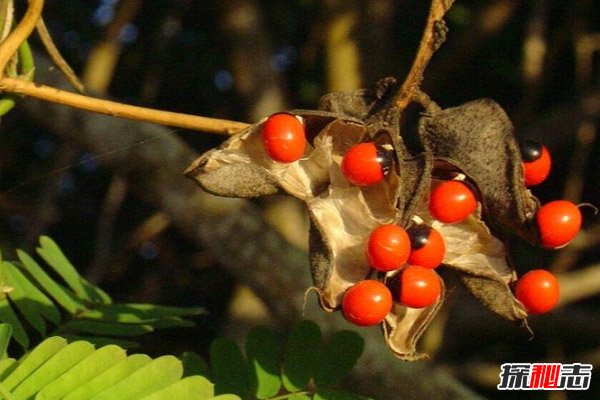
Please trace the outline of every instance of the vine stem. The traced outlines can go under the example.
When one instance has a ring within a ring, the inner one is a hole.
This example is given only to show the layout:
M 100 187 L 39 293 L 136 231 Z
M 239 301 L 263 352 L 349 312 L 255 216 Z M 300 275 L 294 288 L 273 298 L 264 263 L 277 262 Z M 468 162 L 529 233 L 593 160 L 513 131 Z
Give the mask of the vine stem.
M 21 21 L 0 45 L 0 91 L 28 96 L 93 112 L 119 117 L 169 126 L 221 134 L 233 134 L 242 130 L 250 125 L 245 123 L 153 109 L 125 104 L 78 94 L 43 85 L 5 76 L 4 72 L 8 62 L 21 44 L 29 37 L 39 20 L 44 4 L 44 0 L 29 0 L 27 11 Z
M 441 39 L 437 36 L 438 30 L 436 27 L 436 23 L 442 22 L 443 17 L 452 5 L 455 0 L 432 0 L 426 24 L 416 57 L 408 74 L 400 89 L 396 102 L 396 106 L 401 110 L 405 109 L 414 99 L 418 102 L 423 99 L 419 87 L 425 70 L 434 53 L 440 45 L 439 40 Z

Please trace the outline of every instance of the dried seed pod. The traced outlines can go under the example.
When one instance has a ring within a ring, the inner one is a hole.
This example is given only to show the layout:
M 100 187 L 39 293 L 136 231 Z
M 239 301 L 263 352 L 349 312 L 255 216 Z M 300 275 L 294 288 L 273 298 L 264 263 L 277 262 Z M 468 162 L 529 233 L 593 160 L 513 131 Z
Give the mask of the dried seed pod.
M 365 242 L 373 229 L 382 224 L 394 223 L 407 228 L 415 216 L 441 233 L 446 243 L 446 253 L 441 267 L 456 271 L 472 294 L 493 311 L 511 320 L 523 320 L 527 314 L 508 287 L 516 279 L 502 242 L 491 234 L 487 223 L 500 223 L 531 239 L 530 220 L 538 204 L 523 185 L 521 161 L 510 122 L 499 106 L 488 100 L 481 100 L 447 110 L 432 109 L 420 122 L 419 136 L 425 152 L 413 155 L 404 144 L 404 138 L 413 142 L 415 138 L 403 137 L 399 124 L 401 111 L 395 106 L 394 99 L 398 85 L 393 78 L 380 81 L 373 89 L 326 95 L 321 102 L 322 111 L 295 110 L 287 112 L 303 119 L 308 147 L 303 157 L 290 163 L 277 163 L 266 154 L 260 138 L 262 120 L 225 142 L 220 148 L 208 152 L 193 163 L 185 173 L 207 191 L 224 196 L 252 197 L 283 191 L 306 202 L 310 220 L 309 244 L 311 272 L 321 305 L 327 311 L 337 311 L 347 288 L 372 274 L 364 250 Z M 463 173 L 477 193 L 480 209 L 461 222 L 451 225 L 435 222 L 429 214 L 427 204 L 433 179 L 440 175 L 446 178 L 455 173 Z M 436 304 L 422 309 L 404 307 L 396 301 L 383 323 L 385 340 L 392 351 L 401 359 L 412 360 L 423 357 L 417 350 L 417 341 L 442 305 L 443 292 Z M 394 158 L 384 180 L 374 185 L 361 187 L 350 184 L 342 173 L 341 162 L 349 147 L 367 140 L 393 151 Z M 394 279 L 395 271 L 385 273 L 384 282 Z
M 513 132 L 513 126 L 503 109 L 494 101 L 487 99 L 481 99 L 455 107 L 437 111 L 424 115 L 420 122 L 419 130 L 421 141 L 426 151 L 431 153 L 434 158 L 448 162 L 437 164 L 442 166 L 441 171 L 454 168 L 468 176 L 477 186 L 481 193 L 485 207 L 490 219 L 503 225 L 514 231 L 533 244 L 538 241 L 531 221 L 538 207 L 538 202 L 523 185 L 523 167 L 519 148 Z M 484 215 L 487 221 L 488 215 Z

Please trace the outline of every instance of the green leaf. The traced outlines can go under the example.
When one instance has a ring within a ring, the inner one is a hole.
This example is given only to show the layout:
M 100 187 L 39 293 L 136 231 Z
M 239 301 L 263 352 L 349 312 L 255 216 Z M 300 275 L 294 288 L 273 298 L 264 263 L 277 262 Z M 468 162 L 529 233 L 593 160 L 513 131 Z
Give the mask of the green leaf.
M 7 298 L 2 298 L 4 299 L 0 299 L 0 322 L 7 323 L 12 326 L 12 336 L 16 341 L 23 349 L 27 349 L 29 346 L 29 338 L 22 324 L 19 320 L 17 316 L 10 305 Z
M 56 337 L 52 337 L 43 341 L 28 354 L 21 358 L 18 362 L 17 368 L 4 380 L 3 384 L 7 390 L 12 390 L 49 359 L 62 349 L 67 346 L 67 342 L 64 338 Z
M 61 326 L 61 330 L 71 330 L 103 336 L 118 336 L 131 337 L 140 335 L 151 332 L 154 330 L 150 325 L 142 324 L 136 324 L 118 323 L 90 320 L 77 319 L 67 322 Z
M 15 306 L 34 329 L 38 331 L 43 337 L 46 333 L 46 324 L 39 308 L 33 300 L 28 295 L 25 288 L 27 280 L 20 273 L 14 265 L 8 262 L 4 262 L 3 264 L 5 275 L 7 285 L 11 286 L 13 290 L 8 293 L 8 296 Z
M 137 342 L 131 341 L 108 337 L 87 336 L 79 335 L 63 334 L 61 335 L 70 342 L 81 341 L 88 341 L 98 347 L 100 347 L 108 345 L 113 344 L 126 349 L 130 349 L 139 347 L 139 344 Z
M 0 323 L 0 359 L 3 359 L 7 357 L 6 351 L 12 334 L 12 325 L 5 323 Z
M 214 398 L 214 385 L 207 379 L 201 376 L 191 376 L 178 381 L 170 386 L 141 399 L 144 400 L 155 400 L 178 399 L 208 400 Z
M 327 343 L 323 344 L 318 354 L 315 365 L 314 380 L 316 385 L 320 387 L 326 387 L 334 385 L 341 379 L 350 372 L 362 354 L 364 347 L 364 340 L 358 333 L 346 330 L 335 332 L 331 337 Z
M 111 305 L 98 308 L 94 310 L 88 310 L 81 314 L 81 317 L 93 319 L 100 319 L 109 321 L 131 323 L 146 323 L 150 324 L 162 320 L 166 320 L 174 322 L 174 318 L 197 315 L 206 312 L 201 308 L 188 308 L 172 307 L 149 304 L 111 304 Z
M 369 398 L 364 396 L 363 396 L 339 390 L 327 389 L 318 389 L 314 396 L 313 395 L 313 400 L 373 400 Z
M 80 341 L 69 344 L 61 349 L 31 374 L 13 390 L 13 394 L 18 398 L 22 398 L 27 399 L 32 396 L 44 387 L 77 364 L 82 360 L 95 351 L 93 345 L 87 342 Z
M 84 359 L 41 390 L 37 396 L 42 399 L 47 400 L 57 400 L 62 398 L 90 380 L 99 375 L 126 358 L 125 350 L 115 345 L 109 345 L 99 349 Z
M 231 340 L 224 338 L 218 338 L 210 345 L 210 363 L 213 373 L 213 381 L 215 384 L 215 392 L 218 394 L 232 393 L 238 395 L 243 398 L 248 398 L 249 388 L 249 381 L 247 371 L 247 367 L 239 347 Z
M 55 324 L 59 324 L 61 317 L 59 312 L 54 303 L 41 291 L 32 283 L 30 279 L 23 274 L 22 269 L 16 263 L 12 263 L 15 267 L 13 274 L 14 279 L 22 289 L 26 297 L 36 303 L 38 312 L 46 319 Z
M 89 399 L 100 393 L 108 388 L 110 388 L 151 362 L 151 358 L 143 354 L 135 354 L 128 357 L 124 360 L 116 364 L 100 375 L 90 380 L 86 383 L 73 391 L 62 399 L 64 400 L 76 400 Z
M 37 262 L 26 253 L 18 249 L 17 251 L 18 256 L 23 265 L 31 275 L 48 294 L 66 310 L 73 315 L 80 313 L 83 310 L 85 310 L 85 306 L 77 300 L 73 294 L 56 282 L 41 268 Z
M 231 394 L 223 394 L 214 397 L 210 400 L 242 400 L 237 395 Z
M 46 236 L 41 236 L 40 241 L 41 247 L 36 249 L 38 253 L 64 280 L 79 298 L 95 303 L 110 303 L 111 299 L 107 294 L 85 280 L 77 271 L 54 241 L 50 238 Z
M 184 370 L 183 376 L 187 376 L 198 375 L 206 377 L 210 380 L 211 376 L 209 366 L 202 356 L 194 352 L 184 352 L 180 358 L 183 364 Z
M 167 355 L 155 359 L 142 367 L 112 386 L 107 388 L 92 398 L 94 400 L 103 400 L 126 399 L 131 400 L 140 399 L 157 391 L 161 390 L 178 381 L 182 377 L 183 369 L 181 362 L 174 356 Z
M 258 399 L 266 399 L 276 395 L 279 391 L 281 387 L 281 383 L 279 367 L 279 350 L 273 333 L 265 327 L 256 327 L 250 331 L 246 339 L 246 355 L 250 371 L 252 387 Z
M 16 360 L 12 358 L 6 358 L 2 360 L 0 360 L 0 382 L 3 382 L 6 377 L 11 373 L 12 373 L 17 366 Z
M 321 333 L 319 327 L 314 323 L 310 321 L 302 321 L 295 326 L 290 334 L 288 341 L 284 359 L 282 380 L 285 388 L 291 392 L 296 392 L 306 388 L 313 374 L 317 355 L 321 342 Z

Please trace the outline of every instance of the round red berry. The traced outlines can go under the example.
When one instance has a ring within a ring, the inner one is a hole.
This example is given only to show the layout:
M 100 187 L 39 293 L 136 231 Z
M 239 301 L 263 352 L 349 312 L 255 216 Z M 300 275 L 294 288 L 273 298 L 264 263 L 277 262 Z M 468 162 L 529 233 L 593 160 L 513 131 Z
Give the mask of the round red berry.
M 410 239 L 411 249 L 408 261 L 409 264 L 416 265 L 428 268 L 437 268 L 442 262 L 445 255 L 445 242 L 441 234 L 436 230 L 424 224 L 419 224 L 411 226 L 407 231 Z
M 344 295 L 342 302 L 342 311 L 346 319 L 352 323 L 361 326 L 370 326 L 382 322 L 386 315 L 391 311 L 392 305 L 392 296 L 390 291 L 383 283 L 373 280 L 365 280 L 359 282 L 347 290 Z
M 411 266 L 404 268 L 401 272 L 399 290 L 399 297 L 400 303 L 407 307 L 416 308 L 422 308 L 435 304 L 441 293 L 441 280 L 437 273 L 432 269 L 419 266 Z
M 569 201 L 561 200 L 550 202 L 540 207 L 537 213 L 536 220 L 542 246 L 548 248 L 556 248 L 564 246 L 572 240 L 578 233 L 581 227 L 582 219 L 581 213 L 578 207 Z
M 410 252 L 410 240 L 406 231 L 398 225 L 392 224 L 386 224 L 378 227 L 371 233 L 368 239 L 366 252 L 368 260 L 371 266 L 377 270 L 385 272 L 394 270 L 399 268 L 406 263 Z
M 358 186 L 366 186 L 375 184 L 383 180 L 391 166 L 391 157 L 390 152 L 371 142 L 366 142 L 355 145 L 348 150 L 344 156 L 342 162 L 342 171 L 347 180 L 351 183 Z
M 547 312 L 555 307 L 559 299 L 560 293 L 558 279 L 552 274 L 546 270 L 539 269 L 526 272 L 517 282 L 515 289 L 515 296 L 525 307 L 529 314 L 541 314 Z
M 525 185 L 528 187 L 534 186 L 542 183 L 549 175 L 551 168 L 551 157 L 549 152 L 545 146 L 532 141 L 524 141 L 521 147 L 521 153 L 523 161 L 524 179 Z
M 432 216 L 437 220 L 444 223 L 454 223 L 461 222 L 477 209 L 477 201 L 475 196 L 471 189 L 464 183 L 460 181 L 450 180 L 452 181 L 445 181 L 434 188 L 431 192 L 429 202 L 429 210 Z
M 285 113 L 272 114 L 263 124 L 262 131 L 262 138 L 264 147 L 269 156 L 274 160 L 283 163 L 291 163 L 301 158 L 305 151 L 306 141 L 304 127 L 301 121 L 293 115 Z

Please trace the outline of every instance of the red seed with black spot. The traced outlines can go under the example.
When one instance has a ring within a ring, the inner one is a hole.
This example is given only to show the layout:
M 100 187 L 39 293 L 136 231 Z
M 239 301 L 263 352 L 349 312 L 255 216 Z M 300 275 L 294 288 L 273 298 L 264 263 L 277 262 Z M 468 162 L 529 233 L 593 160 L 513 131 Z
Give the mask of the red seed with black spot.
M 408 260 L 408 264 L 422 266 L 428 268 L 437 268 L 442 262 L 445 255 L 445 242 L 441 234 L 436 230 L 424 224 L 418 224 L 411 227 L 407 230 L 411 244 L 411 251 Z

